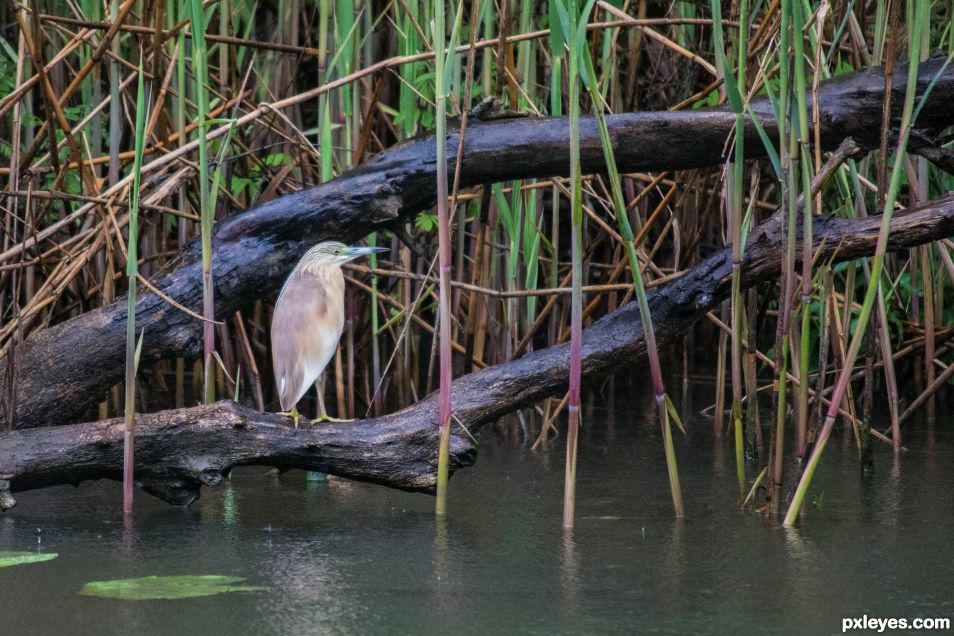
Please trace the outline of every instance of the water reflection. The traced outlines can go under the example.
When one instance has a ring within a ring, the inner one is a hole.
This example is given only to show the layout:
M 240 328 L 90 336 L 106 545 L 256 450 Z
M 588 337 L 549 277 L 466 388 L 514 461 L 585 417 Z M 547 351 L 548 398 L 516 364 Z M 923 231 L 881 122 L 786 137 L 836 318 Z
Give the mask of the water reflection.
M 852 612 L 903 616 L 944 611 L 954 584 L 954 547 L 945 538 L 954 521 L 954 507 L 942 505 L 954 487 L 954 453 L 941 425 L 929 450 L 916 431 L 906 431 L 907 453 L 893 466 L 889 448 L 874 448 L 879 471 L 860 480 L 856 451 L 850 442 L 830 445 L 799 528 L 785 530 L 756 512 L 739 512 L 734 470 L 712 470 L 717 451 L 731 467 L 732 435 L 715 441 L 709 420 L 685 418 L 690 435 L 674 435 L 688 517 L 674 522 L 658 425 L 650 411 L 619 398 L 611 436 L 600 408 L 592 406 L 581 436 L 576 530 L 565 534 L 560 527 L 563 462 L 562 436 L 536 452 L 526 449 L 516 419 L 509 439 L 484 430 L 477 466 L 454 475 L 448 518 L 435 521 L 432 498 L 339 479 L 311 483 L 297 470 L 273 478 L 262 468 L 239 469 L 218 489 L 207 489 L 191 509 L 174 508 L 145 495 L 138 496 L 133 526 L 121 522 L 121 488 L 108 481 L 20 494 L 20 506 L 0 518 L 0 549 L 57 551 L 61 558 L 42 564 L 0 570 L 6 633 L 299 633 L 616 633 L 655 629 L 668 632 L 763 632 L 774 626 L 798 626 L 800 631 L 831 633 L 840 629 L 839 617 Z M 181 603 L 110 605 L 75 594 L 87 580 L 151 575 L 210 573 L 243 576 L 268 592 L 214 597 Z
M 577 615 L 579 611 L 580 577 L 580 563 L 573 529 L 563 529 L 560 556 L 561 587 L 564 609 L 572 615 Z
M 451 556 L 448 545 L 448 519 L 446 514 L 436 516 L 434 526 L 434 574 L 435 578 L 439 583 L 448 579 L 451 565 Z
M 223 521 L 226 526 L 236 526 L 239 519 L 239 507 L 236 493 L 230 481 L 226 481 L 223 487 Z
M 892 452 L 890 459 L 890 467 L 887 479 L 880 485 L 882 490 L 879 518 L 882 523 L 893 525 L 899 525 L 903 498 L 901 472 L 901 466 L 902 458 Z
M 711 462 L 712 468 L 718 476 L 724 476 L 726 469 L 726 446 L 725 444 L 726 436 L 719 435 L 712 438 L 712 458 Z
M 779 531 L 784 540 L 785 549 L 787 554 L 791 559 L 790 563 L 795 566 L 795 571 L 804 571 L 815 567 L 815 555 L 810 541 L 804 537 L 802 532 L 798 527 L 782 526 Z
M 674 519 L 670 527 L 669 538 L 667 542 L 666 559 L 668 575 L 674 580 L 678 580 L 684 574 L 685 568 L 685 554 L 683 542 L 684 538 L 685 523 L 685 519 Z

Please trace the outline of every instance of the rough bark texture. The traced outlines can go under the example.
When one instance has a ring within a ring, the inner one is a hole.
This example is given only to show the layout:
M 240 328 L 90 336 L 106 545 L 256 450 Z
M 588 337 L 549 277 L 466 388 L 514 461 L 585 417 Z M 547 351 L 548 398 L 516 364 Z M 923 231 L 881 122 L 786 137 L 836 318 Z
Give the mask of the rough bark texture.
M 361 167 L 323 185 L 280 198 L 221 221 L 213 236 L 216 314 L 225 316 L 259 298 L 273 296 L 290 268 L 308 247 L 327 238 L 352 241 L 431 207 L 435 196 L 435 146 L 433 138 L 422 138 L 392 148 Z M 0 397 L 15 404 L 0 404 L 0 414 L 14 416 L 0 425 L 24 428 L 74 421 L 102 398 L 104 391 L 122 379 L 126 310 L 123 299 L 33 335 L 17 348 L 13 366 L 0 360 L 0 386 L 9 386 L 3 376 L 14 368 L 14 391 Z M 685 169 L 719 164 L 735 116 L 723 108 L 688 112 L 621 114 L 608 119 L 619 168 L 624 171 Z M 462 160 L 461 183 L 466 186 L 505 180 L 563 175 L 568 171 L 568 128 L 566 119 L 523 119 L 473 125 L 468 131 Z M 823 85 L 820 92 L 820 124 L 822 144 L 831 149 L 850 135 L 865 149 L 878 146 L 884 77 L 877 69 L 842 76 Z M 144 293 L 136 306 L 138 327 L 146 329 L 141 360 L 145 363 L 172 356 L 195 356 L 201 348 L 201 324 L 152 293 Z M 188 308 L 201 312 L 201 251 L 196 241 L 153 280 L 160 290 Z M 918 121 L 917 137 L 928 147 L 935 132 L 954 122 L 954 65 L 941 75 Z M 581 156 L 583 172 L 597 172 L 605 168 L 595 121 L 586 119 L 581 126 Z M 770 138 L 777 137 L 770 105 L 764 100 L 752 104 Z M 746 156 L 752 158 L 765 153 L 754 126 L 748 123 L 745 136 Z M 923 90 L 942 66 L 938 58 L 922 64 L 920 83 Z M 904 74 L 895 73 L 893 104 L 901 109 Z M 457 149 L 457 133 L 448 134 L 447 149 Z
M 260 413 L 225 400 L 215 404 L 137 416 L 135 481 L 145 490 L 173 504 L 187 505 L 198 498 L 201 485 L 217 486 L 233 467 L 244 465 L 267 465 L 282 469 L 303 468 L 413 491 L 433 491 L 436 479 L 438 429 L 410 418 L 391 416 L 352 423 L 322 424 L 313 427 L 291 428 L 286 417 Z M 0 511 L 16 505 L 12 493 L 59 484 L 75 484 L 96 478 L 122 479 L 124 421 L 120 418 L 98 422 L 6 432 L 0 441 Z M 451 441 L 451 470 L 472 464 L 477 453 L 470 439 L 454 434 Z
M 430 490 L 435 483 L 438 418 L 436 393 L 421 402 L 389 416 L 340 425 L 321 425 L 309 430 L 289 428 L 287 418 L 255 412 L 226 402 L 200 407 L 140 416 L 136 445 L 136 471 L 144 489 L 172 503 L 188 503 L 197 498 L 201 484 L 216 485 L 232 466 L 254 464 L 310 469 L 411 490 Z M 120 478 L 122 465 L 122 420 L 57 427 L 45 427 L 0 433 L 0 510 L 14 504 L 11 492 L 96 478 Z M 468 428 L 492 421 L 504 414 L 565 390 L 568 374 L 568 344 L 531 352 L 522 358 L 458 378 L 452 388 L 455 415 Z M 731 247 L 704 260 L 679 280 L 649 296 L 658 344 L 664 346 L 684 334 L 694 323 L 731 294 Z M 638 363 L 647 354 L 637 305 L 631 302 L 598 321 L 583 333 L 583 375 L 589 382 Z M 874 253 L 881 218 L 875 217 L 860 221 L 819 217 L 812 227 L 821 260 L 838 262 Z M 889 250 L 899 250 L 954 234 L 954 198 L 950 196 L 893 219 Z M 743 288 L 778 278 L 785 239 L 778 214 L 754 231 L 743 264 Z M 477 451 L 456 427 L 452 442 L 452 469 L 472 464 Z
M 536 350 L 519 359 L 460 377 L 453 385 L 454 413 L 465 424 L 472 426 L 491 421 L 513 410 L 567 390 L 569 344 Z M 647 296 L 658 346 L 663 347 L 681 338 L 692 325 L 731 295 L 731 245 L 693 267 L 683 277 Z M 605 316 L 583 332 L 583 376 L 589 382 L 640 363 L 646 356 L 643 330 L 637 303 L 629 303 Z M 881 217 L 855 221 L 821 216 L 813 222 L 813 241 L 820 261 L 840 262 L 874 254 Z M 954 235 L 954 195 L 927 204 L 914 211 L 894 217 L 888 250 L 895 251 Z M 778 280 L 786 242 L 781 217 L 777 214 L 753 232 L 742 263 L 742 290 L 762 282 Z M 803 245 L 799 235 L 798 250 Z

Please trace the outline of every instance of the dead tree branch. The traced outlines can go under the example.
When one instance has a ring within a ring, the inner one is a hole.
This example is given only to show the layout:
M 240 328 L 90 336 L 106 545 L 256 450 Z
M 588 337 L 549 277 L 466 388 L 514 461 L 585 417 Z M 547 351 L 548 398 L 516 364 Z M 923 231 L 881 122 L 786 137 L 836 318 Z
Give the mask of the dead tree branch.
M 255 299 L 272 297 L 294 262 L 315 242 L 330 238 L 351 241 L 407 219 L 435 204 L 435 145 L 432 137 L 397 145 L 362 166 L 325 184 L 280 198 L 227 218 L 217 226 L 213 239 L 216 315 L 229 315 Z M 32 427 L 53 423 L 48 413 L 57 412 L 56 423 L 68 423 L 84 415 L 122 375 L 125 343 L 126 302 L 121 300 L 36 333 L 16 348 L 14 364 L 0 359 L 0 386 L 13 388 L 0 396 L 1 426 Z M 726 108 L 686 112 L 655 112 L 615 115 L 608 120 L 619 168 L 624 171 L 687 169 L 718 164 L 736 119 Z M 569 169 L 567 120 L 526 118 L 473 125 L 468 131 L 462 159 L 460 184 L 464 187 L 506 180 L 565 175 Z M 878 146 L 885 78 L 879 70 L 871 69 L 839 77 L 824 84 L 819 92 L 821 142 L 831 150 L 847 137 L 853 137 L 863 149 Z M 202 343 L 200 322 L 169 304 L 156 293 L 144 293 L 137 304 L 137 326 L 146 330 L 141 360 L 146 364 L 164 357 L 198 355 Z M 156 288 L 180 304 L 199 312 L 201 305 L 201 261 L 199 244 L 194 242 L 153 280 Z M 940 75 L 918 121 L 918 134 L 928 140 L 954 121 L 954 65 Z M 591 118 L 581 124 L 582 171 L 592 173 L 606 169 L 596 124 Z M 751 103 L 770 139 L 778 138 L 770 105 L 765 99 Z M 746 158 L 760 157 L 766 151 L 751 121 L 745 131 Z M 942 59 L 934 58 L 922 64 L 918 91 L 923 92 L 942 67 Z M 904 74 L 895 74 L 893 105 L 902 105 Z M 457 149 L 457 133 L 450 133 L 447 148 Z M 13 369 L 14 383 L 5 377 Z
M 227 402 L 142 416 L 137 427 L 136 470 L 144 489 L 172 503 L 189 503 L 197 497 L 202 484 L 215 486 L 232 466 L 252 464 L 315 470 L 410 490 L 430 490 L 435 483 L 437 439 L 437 400 L 434 394 L 415 405 L 382 418 L 296 430 L 287 425 L 288 418 L 255 412 Z M 122 420 L 0 432 L 0 509 L 12 506 L 15 491 L 98 478 L 120 479 L 122 463 Z M 568 374 L 568 344 L 538 350 L 519 359 L 457 378 L 452 389 L 455 416 L 468 428 L 490 422 L 511 411 L 565 391 Z M 649 296 L 659 346 L 674 342 L 702 317 L 731 294 L 731 247 L 727 247 L 696 266 L 680 279 Z M 630 302 L 583 331 L 583 375 L 588 382 L 638 364 L 645 356 L 645 342 L 637 305 Z M 881 218 L 877 216 L 858 221 L 819 217 L 813 225 L 813 239 L 822 260 L 843 261 L 873 254 Z M 893 218 L 889 250 L 899 250 L 954 235 L 954 195 Z M 785 239 L 778 213 L 753 233 L 743 264 L 743 288 L 778 278 Z M 452 442 L 453 468 L 472 464 L 477 452 L 468 439 L 455 432 Z

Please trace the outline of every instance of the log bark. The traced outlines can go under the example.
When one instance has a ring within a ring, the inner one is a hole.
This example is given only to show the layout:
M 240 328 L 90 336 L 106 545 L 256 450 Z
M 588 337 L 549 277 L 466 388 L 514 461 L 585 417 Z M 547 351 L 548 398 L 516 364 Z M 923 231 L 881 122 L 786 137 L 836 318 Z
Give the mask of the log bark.
M 532 352 L 519 359 L 462 376 L 453 385 L 454 414 L 469 427 L 490 422 L 509 412 L 567 390 L 569 344 L 564 344 Z M 698 264 L 678 280 L 647 295 L 658 347 L 664 347 L 679 340 L 692 325 L 729 297 L 731 290 L 731 244 Z M 606 315 L 583 332 L 583 376 L 589 382 L 632 367 L 646 358 L 643 328 L 637 303 L 629 303 Z M 856 221 L 819 215 L 813 222 L 813 244 L 819 261 L 841 262 L 874 254 L 881 220 L 879 216 Z M 954 235 L 954 194 L 893 218 L 888 251 L 897 251 Z M 781 215 L 777 213 L 753 232 L 742 263 L 742 290 L 747 289 L 759 283 L 778 280 L 786 241 Z M 797 248 L 801 250 L 802 240 L 799 234 Z
M 430 491 L 436 479 L 438 397 L 435 393 L 417 404 L 382 418 L 295 431 L 282 416 L 259 413 L 227 402 L 139 417 L 136 446 L 136 470 L 144 489 L 172 503 L 189 503 L 198 496 L 201 484 L 215 486 L 232 466 L 251 464 L 310 469 L 410 490 Z M 15 504 L 12 492 L 97 478 L 120 479 L 122 463 L 122 420 L 0 432 L 0 509 Z M 468 429 L 494 420 L 511 411 L 565 391 L 568 374 L 568 344 L 534 351 L 522 358 L 457 378 L 452 387 L 454 414 Z M 696 265 L 686 275 L 648 297 L 659 345 L 665 346 L 683 335 L 694 323 L 731 294 L 731 246 Z M 635 365 L 646 356 L 645 343 L 637 305 L 630 302 L 583 331 L 583 377 L 589 382 Z M 824 261 L 840 262 L 874 253 L 881 217 L 856 221 L 819 216 L 813 225 L 813 242 Z M 954 195 L 893 218 L 889 250 L 899 250 L 954 235 Z M 786 240 L 778 213 L 753 233 L 743 261 L 743 288 L 778 278 Z M 458 469 L 472 464 L 477 450 L 455 424 L 452 440 L 452 467 Z
M 255 299 L 273 297 L 285 275 L 308 247 L 325 238 L 352 241 L 406 219 L 433 205 L 435 197 L 435 146 L 433 138 L 421 138 L 392 148 L 362 166 L 325 184 L 280 198 L 228 218 L 218 225 L 213 236 L 216 315 L 229 315 Z M 0 396 L 0 426 L 21 428 L 70 423 L 90 409 L 123 376 L 126 306 L 122 300 L 35 333 L 15 349 L 14 360 L 0 360 L 0 386 L 14 388 Z M 726 109 L 704 109 L 688 112 L 623 114 L 607 118 L 619 166 L 622 171 L 688 169 L 721 163 L 726 140 L 734 125 L 734 115 Z M 506 180 L 566 175 L 569 165 L 566 119 L 521 119 L 472 125 L 468 130 L 462 158 L 461 181 L 464 187 Z M 832 79 L 819 89 L 821 144 L 830 149 L 850 135 L 865 149 L 878 146 L 884 79 L 880 70 L 870 69 Z M 141 360 L 146 363 L 165 357 L 198 355 L 201 345 L 201 324 L 152 293 L 143 293 L 136 306 L 137 324 L 145 333 Z M 153 283 L 165 294 L 194 311 L 201 312 L 201 261 L 199 244 L 195 242 L 158 274 Z M 954 69 L 953 65 L 941 73 L 919 118 L 916 136 L 926 148 L 938 131 L 954 122 Z M 581 124 L 581 159 L 583 172 L 598 172 L 606 168 L 595 123 L 591 118 Z M 771 106 L 765 99 L 751 103 L 770 139 L 777 137 Z M 759 157 L 766 152 L 753 124 L 748 120 L 744 140 L 747 158 Z M 921 93 L 941 69 L 941 58 L 922 63 L 919 84 Z M 895 73 L 892 104 L 901 109 L 904 74 Z M 457 149 L 458 133 L 448 134 L 447 149 Z
M 201 485 L 217 486 L 234 466 L 267 465 L 281 469 L 302 468 L 412 491 L 431 492 L 436 481 L 438 429 L 413 419 L 392 416 L 351 423 L 324 423 L 312 427 L 292 428 L 287 417 L 255 411 L 227 400 L 213 404 L 137 416 L 135 473 L 137 484 L 144 490 L 172 504 L 187 505 L 199 497 Z M 121 480 L 123 465 L 123 418 L 88 423 L 3 432 L 0 453 L 0 511 L 17 504 L 13 492 L 103 478 Z M 456 434 L 451 439 L 451 471 L 472 464 L 476 454 L 474 444 L 467 437 Z

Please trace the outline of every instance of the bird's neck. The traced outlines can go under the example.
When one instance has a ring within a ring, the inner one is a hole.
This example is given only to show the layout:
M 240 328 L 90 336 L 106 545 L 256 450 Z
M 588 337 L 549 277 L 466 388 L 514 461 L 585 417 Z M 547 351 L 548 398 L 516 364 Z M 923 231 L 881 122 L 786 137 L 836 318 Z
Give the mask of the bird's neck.
M 301 262 L 296 268 L 297 273 L 305 274 L 318 277 L 328 282 L 342 278 L 342 272 L 339 264 L 318 264 L 305 262 Z

